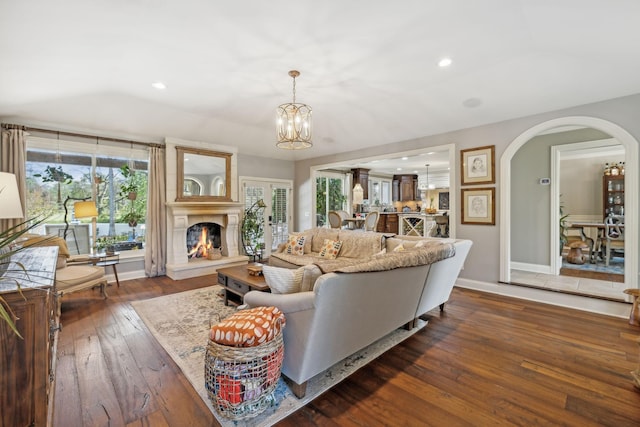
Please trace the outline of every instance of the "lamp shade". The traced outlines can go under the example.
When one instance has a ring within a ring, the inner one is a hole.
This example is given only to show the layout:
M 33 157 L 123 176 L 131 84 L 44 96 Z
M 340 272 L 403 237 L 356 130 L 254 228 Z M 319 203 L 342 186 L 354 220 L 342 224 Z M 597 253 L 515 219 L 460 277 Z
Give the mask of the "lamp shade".
M 353 190 L 353 204 L 361 204 L 363 203 L 363 199 L 364 191 L 361 185 L 361 184 L 358 183 L 354 185 Z
M 16 177 L 14 174 L 4 172 L 0 172 L 0 218 L 24 218 Z
M 74 212 L 76 218 L 89 218 L 98 216 L 97 208 L 96 207 L 95 202 L 91 201 L 81 201 L 74 203 Z

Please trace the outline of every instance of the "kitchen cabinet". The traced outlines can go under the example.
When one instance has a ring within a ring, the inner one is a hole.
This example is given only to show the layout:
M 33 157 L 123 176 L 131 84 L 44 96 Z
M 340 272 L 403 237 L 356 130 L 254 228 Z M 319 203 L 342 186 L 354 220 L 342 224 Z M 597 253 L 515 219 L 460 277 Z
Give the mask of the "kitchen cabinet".
M 378 222 L 377 226 L 376 231 L 380 232 L 398 234 L 398 213 L 381 213 Z
M 624 175 L 603 175 L 603 218 L 611 215 L 624 215 L 624 198 L 625 186 Z
M 353 179 L 353 186 L 358 183 L 362 186 L 363 190 L 363 199 L 368 200 L 369 198 L 369 187 L 368 183 L 369 175 L 369 169 L 357 168 L 359 169 L 352 169 Z
M 418 186 L 418 175 L 394 175 L 393 179 L 394 185 L 394 201 L 411 201 L 420 200 L 419 190 L 417 190 Z M 397 181 L 397 195 L 395 191 L 395 184 Z
M 39 247 L 25 249 L 13 255 L 11 260 L 23 265 L 30 275 L 15 271 L 9 274 L 21 283 L 22 295 L 18 290 L 15 281 L 0 277 L 0 294 L 19 318 L 16 322 L 16 327 L 24 339 L 19 338 L 4 321 L 0 320 L 0 397 L 0 426 L 43 426 L 52 424 L 54 380 L 55 368 L 55 346 L 59 325 L 55 301 L 54 281 L 58 247 Z

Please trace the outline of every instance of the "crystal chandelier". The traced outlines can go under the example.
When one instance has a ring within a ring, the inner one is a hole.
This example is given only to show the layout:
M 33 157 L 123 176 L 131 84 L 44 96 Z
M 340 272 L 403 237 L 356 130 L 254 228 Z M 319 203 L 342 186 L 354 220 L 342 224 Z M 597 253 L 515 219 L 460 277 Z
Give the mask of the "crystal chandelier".
M 292 70 L 288 73 L 293 79 L 293 102 L 280 105 L 277 110 L 277 147 L 284 149 L 296 150 L 308 148 L 312 146 L 312 108 L 305 104 L 296 103 L 296 84 L 295 79 L 300 75 L 300 71 Z

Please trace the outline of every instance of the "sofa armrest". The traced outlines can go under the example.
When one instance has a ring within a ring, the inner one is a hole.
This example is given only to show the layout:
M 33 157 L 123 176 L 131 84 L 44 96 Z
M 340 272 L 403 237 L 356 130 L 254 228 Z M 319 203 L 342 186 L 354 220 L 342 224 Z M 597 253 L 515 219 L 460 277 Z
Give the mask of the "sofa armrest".
M 314 309 L 315 307 L 315 296 L 314 292 L 303 292 L 288 294 L 274 294 L 266 292 L 256 291 L 250 291 L 244 295 L 244 303 L 248 304 L 250 307 L 267 306 L 277 306 L 284 314 Z

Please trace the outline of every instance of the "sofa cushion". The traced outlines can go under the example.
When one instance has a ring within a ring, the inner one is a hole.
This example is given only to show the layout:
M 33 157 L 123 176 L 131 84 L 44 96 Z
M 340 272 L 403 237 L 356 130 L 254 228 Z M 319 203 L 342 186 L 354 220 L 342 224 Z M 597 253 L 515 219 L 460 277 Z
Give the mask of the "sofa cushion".
M 71 286 L 86 283 L 104 277 L 104 268 L 87 265 L 70 265 L 56 271 L 56 280 L 57 286 L 59 289 L 62 285 Z
M 306 239 L 306 236 L 302 235 L 295 235 L 291 234 L 293 235 L 289 235 L 288 240 L 284 252 L 288 254 L 297 255 L 304 255 L 304 247 Z
M 312 291 L 314 287 L 316 280 L 323 274 L 319 267 L 313 264 L 310 264 L 303 267 L 303 275 L 302 282 L 300 286 L 300 292 Z
M 327 259 L 335 259 L 338 255 L 342 246 L 342 242 L 340 241 L 325 239 L 322 250 L 320 252 L 319 257 Z
M 338 236 L 339 230 L 337 229 L 320 228 L 316 228 L 311 230 L 313 233 L 311 248 L 311 253 L 320 253 L 324 245 L 324 239 L 335 240 L 339 240 Z
M 342 243 L 342 247 L 340 251 L 340 257 L 344 257 L 365 259 L 372 257 L 383 248 L 385 234 L 373 232 L 354 231 L 346 230 L 340 230 L 338 238 Z
M 446 243 L 435 240 L 421 247 L 408 249 L 400 252 L 391 252 L 373 257 L 368 260 L 361 260 L 341 257 L 335 260 L 326 260 L 317 264 L 323 273 L 337 272 L 346 273 L 353 273 L 371 271 L 379 271 L 390 270 L 398 268 L 430 264 L 451 257 L 455 255 L 455 246 L 451 243 Z
M 240 347 L 253 347 L 270 341 L 279 334 L 286 321 L 284 314 L 276 307 L 258 307 L 250 309 L 238 311 L 217 324 L 212 326 L 210 330 L 209 338 L 213 341 L 219 344 Z
M 58 255 L 66 258 L 70 258 L 70 253 L 65 240 L 61 237 L 54 235 L 43 235 L 27 233 L 22 236 L 26 239 L 22 244 L 23 247 L 36 246 L 58 246 L 59 248 Z
M 437 239 L 433 238 L 428 240 L 423 238 L 414 240 L 407 239 L 403 239 L 401 235 L 397 237 L 387 238 L 385 242 L 385 245 L 388 252 L 394 252 L 398 246 L 402 245 L 404 250 L 410 249 L 416 247 L 421 247 L 426 245 L 432 241 L 441 243 L 444 241 L 441 239 Z
M 271 253 L 269 260 L 269 265 L 279 267 L 290 268 L 294 268 L 306 265 L 316 263 L 319 259 L 318 254 L 307 254 L 300 256 L 296 255 L 292 255 L 282 252 L 280 253 Z
M 296 269 L 292 269 L 263 265 L 263 273 L 266 282 L 273 294 L 282 294 L 295 293 L 300 291 L 302 281 L 304 272 L 304 267 Z

